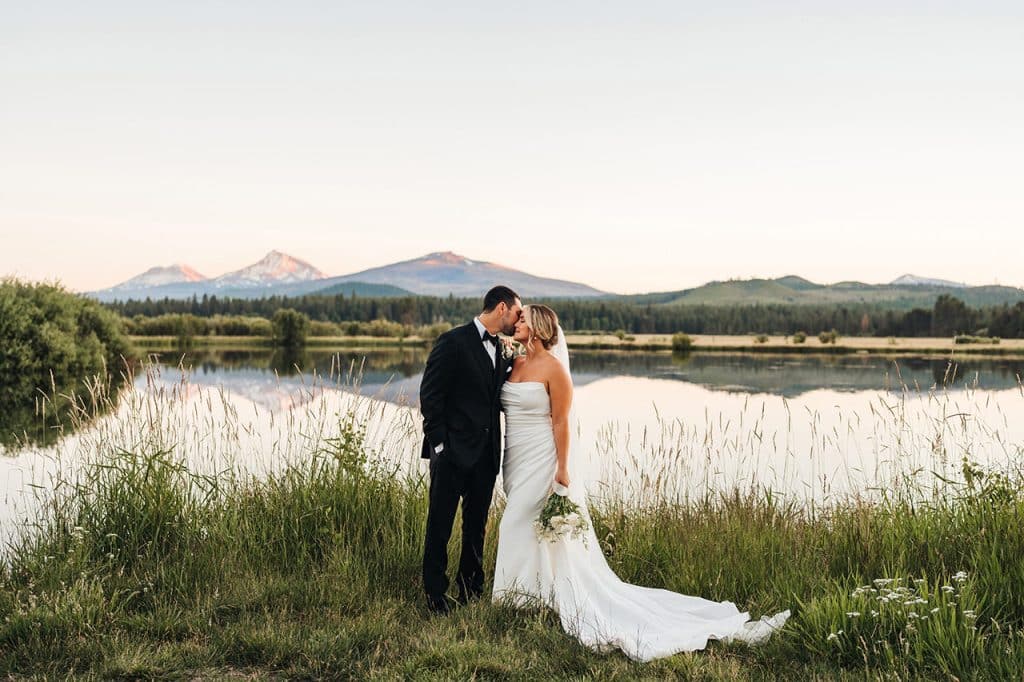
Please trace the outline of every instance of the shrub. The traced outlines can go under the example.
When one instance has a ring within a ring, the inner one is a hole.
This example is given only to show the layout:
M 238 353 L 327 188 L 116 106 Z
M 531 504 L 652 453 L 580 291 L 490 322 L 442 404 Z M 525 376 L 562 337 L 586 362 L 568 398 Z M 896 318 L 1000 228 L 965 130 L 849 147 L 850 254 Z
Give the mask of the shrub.
M 409 335 L 411 330 L 399 323 L 383 319 L 377 319 L 370 322 L 348 322 L 343 325 L 344 333 L 350 336 L 395 337 L 399 338 Z
M 69 292 L 56 284 L 31 284 L 12 279 L 0 280 L 0 419 L 0 443 L 16 431 L 23 431 L 32 426 L 37 390 L 43 390 L 51 399 L 74 392 L 82 381 L 101 375 L 104 379 L 118 377 L 125 359 L 134 356 L 130 344 L 123 331 L 121 318 L 95 301 Z
M 693 348 L 693 342 L 690 336 L 681 332 L 673 335 L 672 340 L 672 348 L 673 352 L 690 352 Z
M 315 337 L 326 337 L 339 336 L 343 333 L 340 325 L 336 323 L 316 320 L 310 322 L 310 336 Z
M 431 325 L 426 325 L 419 328 L 416 333 L 421 338 L 433 341 L 442 334 L 452 328 L 451 325 L 447 323 L 438 323 Z
M 276 311 L 272 320 L 274 344 L 288 348 L 295 348 L 305 345 L 310 327 L 310 321 L 307 315 L 290 308 L 284 308 Z
M 834 329 L 831 330 L 826 332 L 826 331 L 821 332 L 818 337 L 821 344 L 826 344 L 830 343 L 834 345 L 839 337 L 839 333 Z
M 270 321 L 261 317 L 234 315 L 216 315 L 209 319 L 210 334 L 226 336 L 272 336 L 272 326 Z
M 962 334 L 954 337 L 954 344 L 960 345 L 965 344 L 998 344 L 1001 340 L 997 337 L 979 336 Z
M 768 342 L 769 338 L 766 334 L 759 334 L 754 337 L 755 343 L 759 344 L 763 344 Z
M 801 344 L 805 343 L 807 336 L 806 332 L 802 331 L 798 331 L 792 335 L 792 342 L 795 344 Z

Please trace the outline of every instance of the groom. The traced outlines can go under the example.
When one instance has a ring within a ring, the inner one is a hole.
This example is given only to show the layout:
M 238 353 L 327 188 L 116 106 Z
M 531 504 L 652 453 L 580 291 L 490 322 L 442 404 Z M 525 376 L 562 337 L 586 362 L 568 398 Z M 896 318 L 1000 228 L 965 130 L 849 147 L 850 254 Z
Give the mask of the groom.
M 460 604 L 483 593 L 483 557 L 485 528 L 501 457 L 499 414 L 499 393 L 511 363 L 504 356 L 496 334 L 512 335 L 522 310 L 520 297 L 507 286 L 496 286 L 486 293 L 482 312 L 471 322 L 442 334 L 437 340 L 427 360 L 420 389 L 420 402 L 424 434 L 422 457 L 430 460 L 429 502 L 423 563 L 423 581 L 429 609 L 435 613 L 448 613 L 451 608 L 446 593 L 449 584 L 447 576 L 448 545 L 460 497 L 462 502 L 462 550 L 456 579 Z

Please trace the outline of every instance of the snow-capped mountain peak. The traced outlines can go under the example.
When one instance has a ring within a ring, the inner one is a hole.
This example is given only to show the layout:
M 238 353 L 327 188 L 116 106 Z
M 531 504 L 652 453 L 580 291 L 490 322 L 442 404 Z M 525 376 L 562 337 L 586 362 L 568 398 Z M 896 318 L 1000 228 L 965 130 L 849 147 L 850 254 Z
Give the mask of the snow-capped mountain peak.
M 893 286 L 935 286 L 955 288 L 967 288 L 968 285 L 964 283 L 932 278 L 926 278 L 910 274 L 906 274 L 889 283 Z
M 275 284 L 310 281 L 325 278 L 327 275 L 307 262 L 293 257 L 277 250 L 273 250 L 256 263 L 236 271 L 222 275 L 214 280 L 214 284 L 219 287 L 230 286 L 262 286 Z
M 209 279 L 189 266 L 182 264 L 175 264 L 170 266 L 159 266 L 153 267 L 143 273 L 112 288 L 114 290 L 124 290 L 160 286 L 170 284 L 200 282 Z
M 422 263 L 430 265 L 472 266 L 477 264 L 477 262 L 463 256 L 450 251 L 436 252 L 429 254 L 421 259 L 419 259 Z

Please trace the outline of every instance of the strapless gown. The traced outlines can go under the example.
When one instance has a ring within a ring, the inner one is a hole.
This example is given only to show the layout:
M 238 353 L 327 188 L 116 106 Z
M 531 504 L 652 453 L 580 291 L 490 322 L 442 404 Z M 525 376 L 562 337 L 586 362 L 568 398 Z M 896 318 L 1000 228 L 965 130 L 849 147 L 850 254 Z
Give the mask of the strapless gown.
M 577 539 L 562 539 L 554 543 L 538 540 L 533 526 L 551 490 L 557 464 L 549 397 L 542 382 L 505 382 L 501 394 L 502 407 L 506 416 L 506 437 L 503 467 L 504 491 L 508 500 L 500 524 L 492 598 L 496 602 L 507 602 L 518 606 L 545 605 L 557 612 L 564 630 L 586 646 L 599 651 L 620 648 L 631 660 L 646 661 L 682 652 L 704 649 L 710 639 L 760 643 L 787 620 L 789 611 L 753 622 L 731 602 L 716 602 L 698 597 L 624 583 L 610 570 L 591 523 L 585 543 Z M 571 477 L 570 497 L 579 504 L 585 499 L 585 491 L 578 477 Z

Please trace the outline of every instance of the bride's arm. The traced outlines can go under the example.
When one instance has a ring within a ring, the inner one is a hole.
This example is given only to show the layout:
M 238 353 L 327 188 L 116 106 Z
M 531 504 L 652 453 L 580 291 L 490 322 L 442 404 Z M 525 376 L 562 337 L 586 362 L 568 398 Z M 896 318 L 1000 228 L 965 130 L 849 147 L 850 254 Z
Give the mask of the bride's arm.
M 548 381 L 548 387 L 551 405 L 551 414 L 557 458 L 557 467 L 555 477 L 556 482 L 567 487 L 569 483 L 568 461 L 570 444 L 570 421 L 569 417 L 572 400 L 573 388 L 568 373 L 559 365 Z

